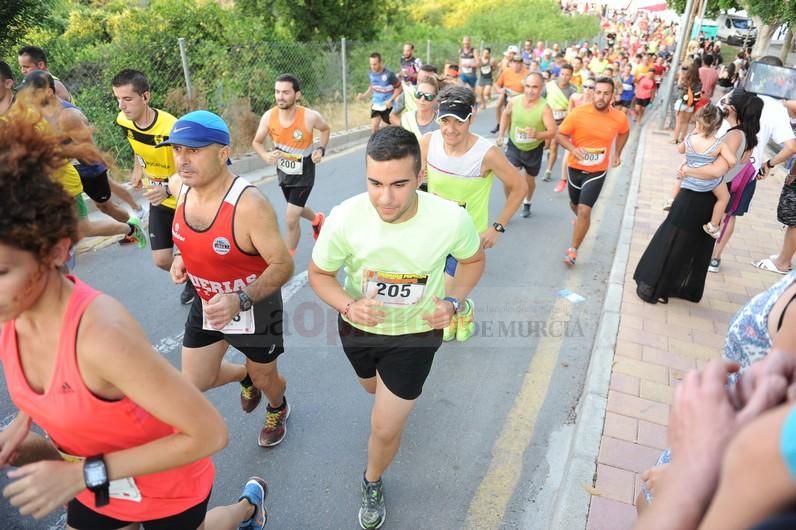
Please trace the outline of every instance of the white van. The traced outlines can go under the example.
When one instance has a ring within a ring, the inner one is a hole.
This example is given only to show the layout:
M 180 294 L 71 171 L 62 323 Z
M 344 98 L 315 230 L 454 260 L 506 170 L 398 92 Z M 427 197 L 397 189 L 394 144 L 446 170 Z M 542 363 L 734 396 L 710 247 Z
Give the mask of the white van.
M 753 45 L 757 36 L 757 28 L 754 27 L 752 19 L 748 17 L 736 14 L 722 14 L 717 17 L 718 30 L 717 35 L 719 40 L 732 44 L 742 44 L 745 38 L 748 45 Z

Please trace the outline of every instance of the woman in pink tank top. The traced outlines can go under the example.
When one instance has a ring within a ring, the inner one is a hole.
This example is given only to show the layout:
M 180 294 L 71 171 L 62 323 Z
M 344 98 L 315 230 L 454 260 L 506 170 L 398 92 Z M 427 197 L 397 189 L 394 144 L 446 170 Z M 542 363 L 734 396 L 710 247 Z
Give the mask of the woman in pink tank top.
M 99 156 L 93 148 L 75 143 L 64 145 L 24 103 L 24 96 L 0 121 L 0 271 L 0 360 L 10 396 L 20 413 L 0 435 L 0 466 L 21 465 L 7 474 L 13 480 L 2 493 L 22 514 L 40 518 L 67 504 L 67 528 L 81 530 L 150 529 L 262 529 L 267 516 L 263 503 L 268 488 L 261 478 L 251 477 L 236 503 L 206 512 L 215 473 L 210 457 L 227 445 L 227 431 L 222 418 L 202 394 L 153 349 L 139 325 L 120 303 L 62 272 L 78 232 L 73 201 L 50 176 L 69 159 L 96 160 Z M 34 445 L 52 444 L 62 458 L 36 461 L 27 449 Z M 47 441 L 29 432 L 33 421 L 49 435 Z

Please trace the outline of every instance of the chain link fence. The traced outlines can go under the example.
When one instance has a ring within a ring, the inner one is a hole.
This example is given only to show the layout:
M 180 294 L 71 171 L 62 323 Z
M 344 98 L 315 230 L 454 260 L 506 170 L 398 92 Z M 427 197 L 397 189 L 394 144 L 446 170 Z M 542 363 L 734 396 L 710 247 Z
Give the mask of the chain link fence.
M 100 60 L 81 61 L 79 56 L 68 62 L 74 66 L 67 71 L 60 71 L 55 64 L 53 71 L 71 91 L 75 103 L 85 114 L 95 128 L 97 144 L 112 155 L 121 167 L 130 167 L 132 155 L 126 139 L 115 124 L 118 108 L 111 89 L 111 78 L 122 69 L 131 68 L 143 71 L 150 81 L 152 93 L 151 105 L 178 116 L 195 109 L 207 109 L 224 117 L 232 132 L 233 154 L 251 151 L 250 145 L 262 114 L 274 105 L 273 80 L 281 73 L 292 73 L 301 81 L 303 104 L 321 112 L 335 132 L 368 125 L 370 116 L 370 102 L 357 100 L 355 96 L 368 88 L 369 55 L 373 52 L 381 53 L 385 66 L 397 74 L 404 42 L 355 42 L 343 40 L 336 42 L 263 42 L 255 46 L 235 46 L 220 50 L 217 45 L 187 38 L 174 40 L 172 45 L 143 43 L 137 54 L 139 61 L 130 61 L 130 52 L 114 54 L 112 49 Z M 441 73 L 445 64 L 458 62 L 460 44 L 455 41 L 429 41 L 415 43 L 415 55 L 425 64 L 433 64 Z M 477 49 L 490 46 L 494 58 L 499 61 L 509 45 L 522 46 L 522 42 L 494 42 L 472 37 L 473 46 Z M 575 43 L 566 41 L 558 43 L 562 50 Z

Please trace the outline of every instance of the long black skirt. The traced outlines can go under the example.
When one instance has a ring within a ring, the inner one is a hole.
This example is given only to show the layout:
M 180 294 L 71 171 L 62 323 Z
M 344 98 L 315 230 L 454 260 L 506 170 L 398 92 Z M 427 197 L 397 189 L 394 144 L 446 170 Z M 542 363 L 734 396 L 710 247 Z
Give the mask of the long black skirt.
M 651 303 L 667 303 L 670 297 L 679 298 L 699 303 L 703 294 L 705 281 L 715 241 L 701 228 L 710 220 L 716 199 L 712 192 L 696 192 L 682 188 L 674 200 L 667 217 L 656 232 L 638 263 L 634 275 L 637 286 L 637 294 L 643 301 Z

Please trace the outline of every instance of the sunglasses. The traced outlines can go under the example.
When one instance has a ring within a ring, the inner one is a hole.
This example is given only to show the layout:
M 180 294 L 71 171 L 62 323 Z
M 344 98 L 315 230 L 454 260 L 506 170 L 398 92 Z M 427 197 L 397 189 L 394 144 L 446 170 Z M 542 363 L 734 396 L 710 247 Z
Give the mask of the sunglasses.
M 421 91 L 416 91 L 414 96 L 418 99 L 424 99 L 429 102 L 434 100 L 436 98 L 436 94 L 423 92 Z
M 583 85 L 583 88 L 586 89 L 594 89 L 595 87 L 595 85 Z

